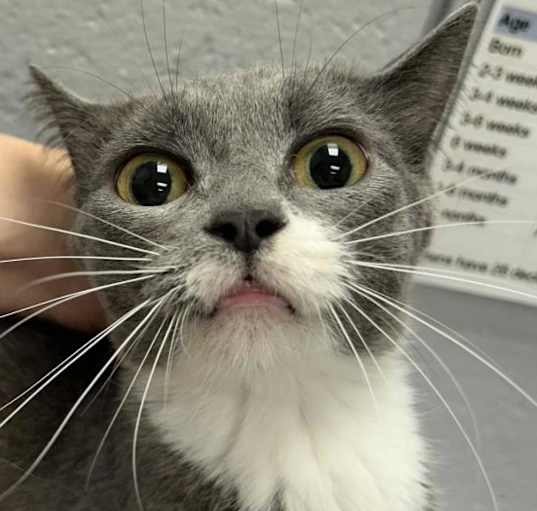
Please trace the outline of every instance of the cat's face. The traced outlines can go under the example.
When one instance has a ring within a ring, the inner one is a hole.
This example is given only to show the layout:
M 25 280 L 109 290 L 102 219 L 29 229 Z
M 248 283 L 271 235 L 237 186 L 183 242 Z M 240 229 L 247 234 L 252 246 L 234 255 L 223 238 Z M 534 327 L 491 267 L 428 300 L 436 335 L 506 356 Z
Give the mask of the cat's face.
M 138 98 L 110 106 L 89 105 L 64 94 L 37 71 L 34 76 L 63 136 L 78 175 L 78 208 L 153 242 L 149 243 L 85 214 L 77 215 L 77 231 L 149 251 L 144 253 L 86 239 L 76 241 L 76 251 L 85 255 L 147 258 L 140 262 L 90 261 L 87 269 L 108 272 L 94 277 L 99 286 L 142 276 L 146 279 L 102 291 L 112 321 L 147 300 L 155 301 L 113 330 L 112 338 L 118 347 L 150 310 L 154 310 L 129 357 L 134 363 L 143 357 L 160 327 L 178 340 L 176 356 L 195 355 L 212 356 L 241 367 L 267 366 L 288 355 L 327 349 L 351 353 L 350 338 L 358 351 L 365 348 L 352 330 L 351 321 L 378 352 L 390 346 L 366 317 L 378 319 L 379 309 L 355 292 L 361 285 L 400 299 L 405 289 L 405 277 L 354 264 L 358 261 L 414 264 L 428 238 L 421 232 L 354 243 L 359 239 L 424 227 L 431 222 L 428 202 L 390 214 L 429 194 L 429 179 L 424 168 L 427 146 L 453 86 L 475 12 L 468 8 L 431 38 L 374 77 L 365 77 L 339 66 L 318 67 L 282 74 L 281 70 L 270 67 L 186 83 L 163 95 Z M 139 269 L 156 273 L 112 274 Z

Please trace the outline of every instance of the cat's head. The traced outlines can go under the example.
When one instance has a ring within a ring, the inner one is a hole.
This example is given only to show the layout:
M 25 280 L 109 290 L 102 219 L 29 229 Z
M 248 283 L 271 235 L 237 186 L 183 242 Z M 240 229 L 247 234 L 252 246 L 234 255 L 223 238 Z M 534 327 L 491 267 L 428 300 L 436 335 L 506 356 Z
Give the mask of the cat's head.
M 131 98 L 111 105 L 92 104 L 66 93 L 35 68 L 32 72 L 37 88 L 35 97 L 61 135 L 76 171 L 78 213 L 75 231 L 113 243 L 74 237 L 73 246 L 78 255 L 144 259 L 139 261 L 89 260 L 86 269 L 98 272 L 93 279 L 100 286 L 111 285 L 102 292 L 111 320 L 116 320 L 142 303 L 146 305 L 110 333 L 117 348 L 135 331 L 125 349 L 133 346 L 130 360 L 140 361 L 158 332 L 178 341 L 176 356 L 217 356 L 224 366 L 267 367 L 289 355 L 315 350 L 337 350 L 345 354 L 365 350 L 357 329 L 373 350 L 382 351 L 391 345 L 374 325 L 390 318 L 363 294 L 369 289 L 398 298 L 404 296 L 407 275 L 373 266 L 377 263 L 413 265 L 429 239 L 426 231 L 383 238 L 387 233 L 417 229 L 431 224 L 430 201 L 406 208 L 431 192 L 425 165 L 427 149 L 455 83 L 475 14 L 475 6 L 467 6 L 450 17 L 439 29 L 375 75 L 363 76 L 338 64 L 285 71 L 270 67 L 181 83 L 162 94 Z

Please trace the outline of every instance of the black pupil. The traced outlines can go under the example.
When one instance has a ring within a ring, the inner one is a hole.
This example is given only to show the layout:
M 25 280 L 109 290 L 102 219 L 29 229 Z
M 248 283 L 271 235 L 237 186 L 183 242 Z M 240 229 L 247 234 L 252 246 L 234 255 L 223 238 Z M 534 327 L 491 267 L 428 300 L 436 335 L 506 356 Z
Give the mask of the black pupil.
M 168 166 L 165 162 L 155 160 L 153 161 L 148 161 L 139 166 L 134 172 L 131 183 L 131 193 L 140 205 L 151 206 L 161 205 L 165 203 L 171 189 L 172 183 L 169 171 Z
M 337 188 L 345 186 L 351 176 L 352 168 L 352 164 L 347 154 L 335 143 L 327 143 L 317 149 L 310 159 L 309 168 L 310 176 L 320 189 L 324 189 Z

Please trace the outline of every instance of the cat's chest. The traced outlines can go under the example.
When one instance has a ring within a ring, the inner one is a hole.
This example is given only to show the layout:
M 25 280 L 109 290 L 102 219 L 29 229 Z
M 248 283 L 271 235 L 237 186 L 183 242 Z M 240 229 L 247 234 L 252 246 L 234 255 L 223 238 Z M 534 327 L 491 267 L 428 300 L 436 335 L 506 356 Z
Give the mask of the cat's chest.
M 243 510 L 267 511 L 276 503 L 285 511 L 421 511 L 425 498 L 421 484 L 425 479 L 423 467 L 424 449 L 417 431 L 411 404 L 411 395 L 402 369 L 396 360 L 384 360 L 383 370 L 386 381 L 373 368 L 367 367 L 377 408 L 355 361 L 336 357 L 332 360 L 309 360 L 295 367 L 257 377 L 247 383 L 231 376 L 204 387 L 196 380 L 194 372 L 178 377 L 173 386 L 184 391 L 174 393 L 166 409 L 154 402 L 149 405 L 150 417 L 165 441 L 206 473 L 237 490 Z

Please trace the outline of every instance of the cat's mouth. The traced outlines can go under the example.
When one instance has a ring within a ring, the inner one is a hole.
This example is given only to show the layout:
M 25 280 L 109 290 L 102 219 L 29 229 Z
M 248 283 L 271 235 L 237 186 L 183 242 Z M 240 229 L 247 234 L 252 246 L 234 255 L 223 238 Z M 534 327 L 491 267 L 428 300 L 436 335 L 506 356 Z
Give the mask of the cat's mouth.
M 231 288 L 220 297 L 214 308 L 213 315 L 222 314 L 236 310 L 253 309 L 258 310 L 262 309 L 271 310 L 277 312 L 284 312 L 288 314 L 295 314 L 295 309 L 285 297 L 271 289 L 249 276 Z

